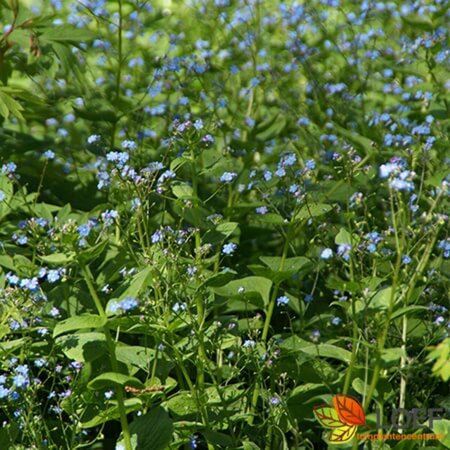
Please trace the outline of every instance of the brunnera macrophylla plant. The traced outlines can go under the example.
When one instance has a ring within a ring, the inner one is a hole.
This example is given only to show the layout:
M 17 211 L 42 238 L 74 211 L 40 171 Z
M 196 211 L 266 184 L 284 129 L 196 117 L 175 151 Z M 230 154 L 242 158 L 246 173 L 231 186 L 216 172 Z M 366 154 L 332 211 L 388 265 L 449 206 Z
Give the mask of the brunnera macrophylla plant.
M 441 408 L 445 411 L 430 430 L 425 422 L 413 431 L 400 419 L 404 431 L 443 434 L 436 448 L 449 448 L 448 384 L 449 328 L 448 146 L 450 86 L 448 79 L 448 2 L 351 2 L 340 0 L 301 2 L 202 0 L 162 2 L 82 0 L 78 2 L 0 0 L 0 385 L 0 448 L 29 449 L 115 448 L 120 449 L 326 449 L 320 424 L 314 419 L 314 405 L 331 404 L 334 395 L 354 396 L 365 412 L 364 433 L 377 433 L 377 411 Z M 384 441 L 382 447 L 412 449 L 424 445 L 423 441 Z M 347 447 L 374 448 L 354 438 Z

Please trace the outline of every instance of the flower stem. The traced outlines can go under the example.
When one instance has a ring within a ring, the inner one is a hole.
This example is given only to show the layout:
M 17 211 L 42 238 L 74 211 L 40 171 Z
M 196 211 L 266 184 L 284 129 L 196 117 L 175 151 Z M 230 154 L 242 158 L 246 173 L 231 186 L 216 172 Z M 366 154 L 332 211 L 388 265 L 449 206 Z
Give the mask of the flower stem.
M 128 450 L 133 450 L 129 428 L 126 413 L 125 402 L 123 388 L 119 387 L 116 392 L 121 426 L 124 439 L 125 449 Z M 93 299 L 99 315 L 106 319 L 107 317 L 106 313 L 94 287 L 93 277 L 89 267 L 83 264 L 81 267 L 87 287 Z M 109 351 L 112 370 L 117 373 L 119 372 L 118 364 L 115 353 L 115 343 L 111 336 L 109 329 L 106 324 L 103 328 L 107 346 Z

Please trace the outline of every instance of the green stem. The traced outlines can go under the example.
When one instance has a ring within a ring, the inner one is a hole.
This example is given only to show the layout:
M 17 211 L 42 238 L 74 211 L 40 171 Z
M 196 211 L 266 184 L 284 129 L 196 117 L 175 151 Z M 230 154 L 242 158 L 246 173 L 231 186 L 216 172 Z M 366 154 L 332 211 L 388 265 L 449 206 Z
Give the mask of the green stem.
M 125 450 L 133 450 L 129 428 L 126 413 L 123 388 L 119 387 L 116 392 L 120 419 L 125 446 Z M 98 296 L 94 286 L 92 274 L 88 266 L 82 264 L 81 269 L 83 273 L 86 284 L 100 316 L 106 319 L 107 316 L 100 299 Z M 111 336 L 109 329 L 106 324 L 103 328 L 110 357 L 111 367 L 114 372 L 119 373 L 119 368 L 115 353 L 115 343 Z
M 262 343 L 265 344 L 267 340 L 268 335 L 271 321 L 276 303 L 276 299 L 278 294 L 279 286 L 279 281 L 275 286 L 270 300 L 263 328 L 261 339 Z M 248 423 L 253 424 L 255 414 L 258 400 L 261 388 L 261 385 L 257 379 L 251 402 L 250 417 Z M 279 268 L 279 272 L 283 270 L 288 251 L 289 245 L 290 230 L 289 228 L 284 244 Z
M 381 368 L 381 364 L 382 360 L 381 355 L 384 348 L 388 333 L 392 313 L 393 313 L 395 302 L 395 295 L 397 287 L 401 263 L 401 251 L 398 233 L 398 225 L 394 207 L 393 194 L 391 189 L 390 191 L 390 202 L 396 249 L 396 253 L 397 253 L 390 298 L 389 304 L 383 328 L 379 340 L 378 338 L 376 360 L 374 370 L 371 382 L 364 406 L 365 411 L 366 411 L 372 399 L 379 379 Z
M 121 79 L 122 67 L 123 50 L 122 35 L 123 23 L 122 4 L 122 0 L 118 0 L 118 11 L 119 15 L 118 34 L 118 66 L 116 74 L 116 80 L 115 93 L 114 106 L 117 110 L 118 106 L 118 102 L 120 94 Z M 114 146 L 115 140 L 115 135 L 117 126 L 118 118 L 113 123 L 111 135 L 111 148 L 115 147 Z
M 358 339 L 359 331 L 358 325 L 356 319 L 356 299 L 353 294 L 351 299 L 352 319 L 352 327 L 353 331 L 352 336 L 352 346 L 351 357 L 344 384 L 343 394 L 347 394 L 350 386 L 351 381 L 351 377 L 355 363 L 357 354 L 357 346 L 356 344 Z M 353 284 L 354 281 L 354 269 L 353 260 L 351 256 L 350 263 L 350 279 Z M 352 247 L 352 249 L 354 245 L 353 238 L 353 234 L 351 224 L 349 221 L 350 238 Z

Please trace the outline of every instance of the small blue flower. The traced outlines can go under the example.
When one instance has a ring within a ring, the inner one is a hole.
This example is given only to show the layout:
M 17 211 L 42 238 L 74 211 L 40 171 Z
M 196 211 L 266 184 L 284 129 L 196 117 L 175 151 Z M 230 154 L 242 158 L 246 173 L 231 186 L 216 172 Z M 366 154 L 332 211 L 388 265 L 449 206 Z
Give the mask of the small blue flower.
M 120 308 L 124 311 L 128 311 L 138 306 L 139 303 L 138 302 L 136 298 L 131 297 L 127 297 L 120 302 Z
M 308 171 L 314 170 L 316 166 L 316 162 L 313 160 L 307 160 L 305 163 L 305 170 Z
M 237 176 L 237 173 L 233 172 L 224 172 L 220 178 L 220 181 L 224 183 L 229 183 L 233 181 Z
M 196 130 L 200 130 L 203 129 L 203 121 L 201 119 L 197 119 L 194 123 L 193 125 Z
M 249 339 L 250 340 L 245 340 L 243 344 L 241 345 L 245 348 L 253 348 L 256 344 L 257 343 L 253 340 Z
M 333 255 L 333 253 L 332 249 L 328 248 L 325 248 L 321 253 L 320 258 L 326 260 L 330 259 Z
M 233 254 L 237 247 L 237 245 L 236 244 L 231 242 L 231 243 L 224 244 L 222 249 L 222 253 L 226 255 L 230 255 Z
M 55 154 L 52 150 L 48 149 L 43 153 L 43 157 L 46 159 L 51 160 L 55 158 Z
M 151 242 L 154 244 L 162 241 L 163 239 L 163 234 L 161 230 L 157 230 L 152 234 L 151 238 Z
M 197 271 L 197 267 L 193 266 L 189 266 L 186 271 L 187 274 L 191 277 L 193 277 Z
M 10 393 L 10 389 L 6 388 L 2 385 L 0 385 L 0 399 L 8 397 Z
M 49 270 L 47 274 L 47 281 L 51 283 L 54 283 L 60 279 L 61 275 L 59 270 Z
M 86 237 L 90 234 L 91 228 L 89 224 L 84 224 L 80 226 L 79 226 L 77 230 L 79 235 L 82 237 Z
M 281 296 L 276 299 L 277 306 L 287 305 L 289 302 L 289 298 L 286 296 Z
M 339 317 L 333 317 L 331 321 L 332 324 L 336 326 L 338 326 L 342 321 L 343 320 Z
M 349 261 L 350 257 L 350 252 L 352 248 L 352 245 L 347 243 L 345 243 L 338 245 L 337 254 L 342 257 L 345 261 Z
M 198 448 L 198 440 L 196 436 L 194 435 L 189 438 L 189 448 L 193 450 Z
M 408 255 L 404 255 L 402 258 L 402 263 L 405 265 L 409 265 L 412 261 L 411 257 Z
M 272 397 L 270 400 L 270 404 L 274 406 L 278 406 L 281 402 L 281 400 L 277 397 Z

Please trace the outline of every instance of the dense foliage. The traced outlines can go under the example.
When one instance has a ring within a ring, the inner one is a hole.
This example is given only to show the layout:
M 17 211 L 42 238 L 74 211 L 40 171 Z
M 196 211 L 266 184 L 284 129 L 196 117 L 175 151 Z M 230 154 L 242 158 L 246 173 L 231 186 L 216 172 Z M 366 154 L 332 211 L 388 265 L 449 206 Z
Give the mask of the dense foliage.
M 386 418 L 394 408 L 450 408 L 449 267 L 450 246 L 448 223 L 450 100 L 448 29 L 450 12 L 448 0 L 363 1 L 323 0 L 278 2 L 267 0 L 199 0 L 181 1 L 107 0 L 51 1 L 0 0 L 0 387 L 0 449 L 148 449 L 327 449 L 327 438 L 312 409 L 319 404 L 330 404 L 334 394 L 352 394 L 363 405 L 367 422 L 360 431 L 377 432 L 376 407 Z M 440 442 L 402 441 L 358 442 L 364 448 L 450 448 L 450 423 L 448 410 L 429 428 L 424 419 L 412 432 L 441 433 Z M 341 447 L 357 448 L 356 438 Z

